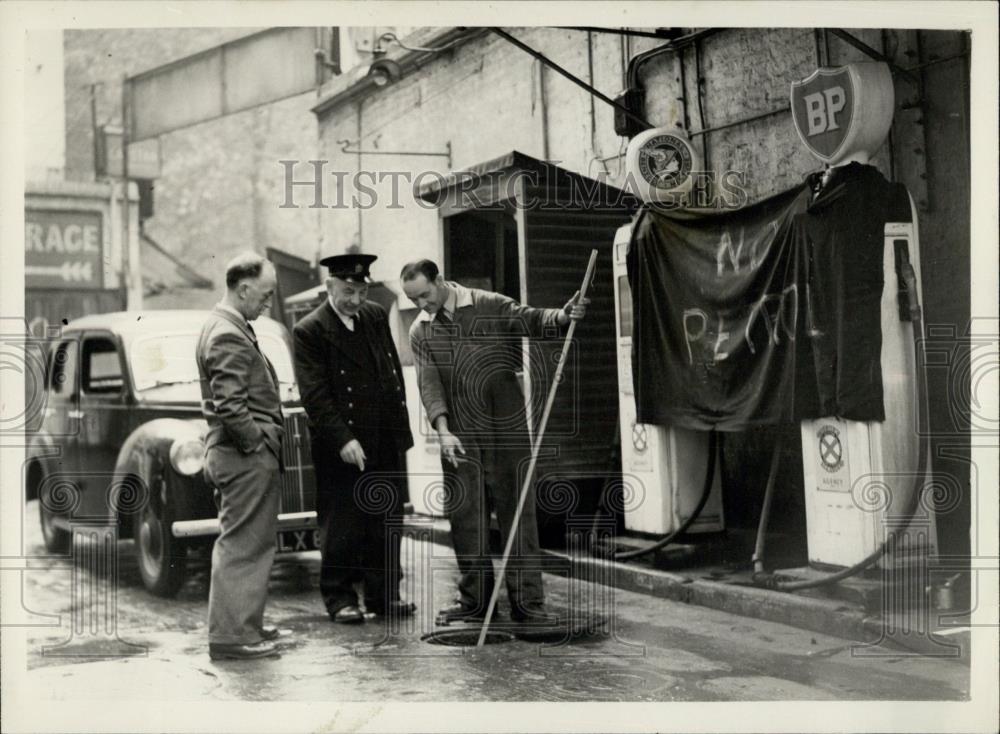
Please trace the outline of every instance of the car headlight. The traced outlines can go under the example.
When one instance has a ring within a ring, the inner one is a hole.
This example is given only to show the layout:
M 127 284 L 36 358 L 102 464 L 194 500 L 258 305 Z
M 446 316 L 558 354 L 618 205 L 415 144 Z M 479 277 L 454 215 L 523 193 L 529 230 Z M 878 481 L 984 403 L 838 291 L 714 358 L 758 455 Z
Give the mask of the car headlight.
M 170 463 L 180 475 L 189 476 L 196 474 L 202 470 L 204 463 L 204 454 L 205 450 L 204 443 L 197 439 L 176 439 L 171 446 L 169 453 Z

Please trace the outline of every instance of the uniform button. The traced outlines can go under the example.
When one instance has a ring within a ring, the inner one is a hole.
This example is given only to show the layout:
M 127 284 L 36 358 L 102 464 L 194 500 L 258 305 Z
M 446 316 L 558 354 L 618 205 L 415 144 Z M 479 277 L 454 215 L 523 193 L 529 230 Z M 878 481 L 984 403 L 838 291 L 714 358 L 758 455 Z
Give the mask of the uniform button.
M 350 419 L 346 422 L 350 425 L 353 425 L 353 420 L 350 420 Z
M 348 403 L 348 407 L 350 408 L 354 408 L 353 403 Z
M 348 386 L 347 389 L 348 392 L 352 392 L 352 387 Z
M 345 373 L 345 372 L 342 368 L 340 371 L 341 376 L 342 375 L 346 374 Z

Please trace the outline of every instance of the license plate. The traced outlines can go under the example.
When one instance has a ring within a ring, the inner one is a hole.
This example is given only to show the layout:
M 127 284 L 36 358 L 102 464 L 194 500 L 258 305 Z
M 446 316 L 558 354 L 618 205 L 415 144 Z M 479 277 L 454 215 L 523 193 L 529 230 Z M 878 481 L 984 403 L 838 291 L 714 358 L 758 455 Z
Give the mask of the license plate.
M 277 541 L 277 548 L 278 552 L 286 553 L 293 552 L 303 552 L 317 550 L 320 548 L 319 529 L 307 529 L 296 530 L 283 530 L 278 532 Z

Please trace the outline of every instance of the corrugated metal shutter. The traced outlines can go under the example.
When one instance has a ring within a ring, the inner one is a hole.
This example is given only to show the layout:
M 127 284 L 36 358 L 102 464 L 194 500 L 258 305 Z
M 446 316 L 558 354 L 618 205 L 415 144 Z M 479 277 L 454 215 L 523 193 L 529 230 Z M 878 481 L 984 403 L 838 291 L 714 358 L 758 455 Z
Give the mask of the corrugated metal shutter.
M 617 432 L 618 391 L 612 272 L 612 246 L 616 229 L 629 220 L 628 212 L 611 210 L 551 209 L 541 207 L 526 212 L 527 303 L 534 306 L 559 307 L 580 287 L 591 249 L 599 249 L 595 280 L 588 295 L 592 300 L 586 319 L 577 327 L 564 381 L 559 388 L 548 425 L 543 450 L 558 446 L 558 457 L 539 458 L 538 479 L 550 476 L 576 476 L 604 476 L 608 470 L 609 448 Z M 562 340 L 555 337 L 536 346 L 533 358 L 546 366 L 546 384 L 533 384 L 533 390 L 542 394 L 534 403 L 544 406 L 544 396 L 550 386 Z

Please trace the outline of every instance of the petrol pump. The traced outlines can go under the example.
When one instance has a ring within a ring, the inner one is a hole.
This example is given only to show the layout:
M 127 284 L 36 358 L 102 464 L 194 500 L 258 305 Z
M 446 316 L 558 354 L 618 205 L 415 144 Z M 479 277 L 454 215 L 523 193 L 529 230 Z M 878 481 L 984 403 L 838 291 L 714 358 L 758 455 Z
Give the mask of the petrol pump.
M 914 322 L 907 317 L 906 263 L 913 267 L 917 303 L 922 303 L 919 242 L 916 212 L 910 199 L 911 221 L 885 223 L 882 261 L 884 284 L 881 301 L 881 369 L 885 414 L 885 421 L 850 421 L 831 416 L 801 422 L 802 460 L 805 483 L 808 555 L 811 564 L 850 567 L 875 554 L 894 527 L 900 534 L 894 550 L 878 559 L 882 566 L 898 564 L 907 554 L 927 555 L 936 552 L 934 516 L 927 501 L 913 495 L 923 492 L 930 469 L 929 454 L 920 469 L 921 432 L 918 413 L 926 397 L 915 357 Z M 885 139 L 892 123 L 894 97 L 891 73 L 884 63 L 867 62 L 830 69 L 819 69 L 806 79 L 792 84 L 792 111 L 796 132 L 809 151 L 827 166 L 827 173 L 853 162 L 867 165 Z M 909 507 L 912 517 L 903 517 Z
M 754 558 L 755 581 L 786 590 L 837 581 L 877 561 L 887 567 L 925 558 L 936 551 L 934 517 L 925 489 L 930 466 L 923 434 L 926 397 L 915 355 L 920 335 L 919 242 L 914 207 L 903 187 L 887 181 L 869 162 L 889 134 L 894 106 L 892 76 L 884 63 L 857 63 L 839 68 L 825 68 L 792 85 L 791 106 L 796 132 L 811 153 L 826 165 L 824 177 L 809 177 L 810 186 L 783 193 L 746 211 L 750 235 L 737 222 L 735 246 L 730 233 L 731 212 L 720 218 L 706 213 L 699 228 L 683 230 L 690 217 L 658 216 L 634 227 L 644 244 L 635 260 L 661 262 L 676 246 L 679 257 L 668 267 L 646 267 L 644 286 L 683 291 L 682 318 L 657 312 L 648 293 L 641 298 L 652 314 L 643 327 L 652 351 L 644 352 L 643 380 L 633 379 L 633 313 L 625 262 L 633 243 L 629 226 L 619 230 L 614 248 L 623 473 L 644 483 L 643 502 L 625 510 L 629 530 L 671 534 L 687 516 L 706 485 L 710 433 L 674 428 L 669 417 L 657 426 L 638 423 L 636 415 L 668 416 L 687 397 L 679 379 L 693 363 L 692 343 L 703 374 L 778 345 L 791 357 L 778 380 L 812 360 L 817 404 L 809 408 L 805 383 L 799 404 L 793 388 L 769 416 L 833 414 L 801 422 L 809 564 L 843 568 L 822 580 L 785 581 L 763 571 L 763 546 L 777 465 L 773 459 Z M 629 144 L 625 167 L 642 200 L 685 209 L 698 155 L 680 131 L 658 128 L 638 135 Z M 777 241 L 780 232 L 786 275 L 793 263 L 809 274 L 779 283 L 782 290 L 749 292 L 749 309 L 710 313 L 686 305 L 717 285 L 728 263 L 746 285 L 762 273 L 757 245 Z M 694 529 L 721 530 L 721 493 L 717 470 L 708 500 Z M 716 267 L 705 266 L 705 247 L 717 249 Z M 677 352 L 679 320 L 688 354 Z M 852 359 L 864 354 L 859 373 L 852 372 Z M 700 279 L 694 287 L 672 273 Z M 641 383 L 648 395 L 633 395 L 633 386 Z M 658 359 L 664 372 L 660 377 L 651 366 Z M 688 332 L 688 313 L 698 328 Z M 724 413 L 712 406 L 713 418 Z
M 626 269 L 626 259 L 633 226 L 628 223 L 617 230 L 614 243 L 613 267 L 619 395 L 619 421 L 624 492 L 624 524 L 629 531 L 662 535 L 675 533 L 696 510 L 704 487 L 709 464 L 710 442 L 708 433 L 677 427 L 638 423 L 632 376 L 632 299 Z M 690 171 L 698 169 L 698 154 L 680 130 L 657 128 L 638 134 L 629 144 L 626 169 L 637 172 L 632 181 L 645 201 L 664 201 L 687 194 L 691 187 Z M 714 464 L 711 490 L 704 507 L 685 531 L 691 533 L 720 532 L 723 528 L 721 471 L 717 450 L 712 458 Z

